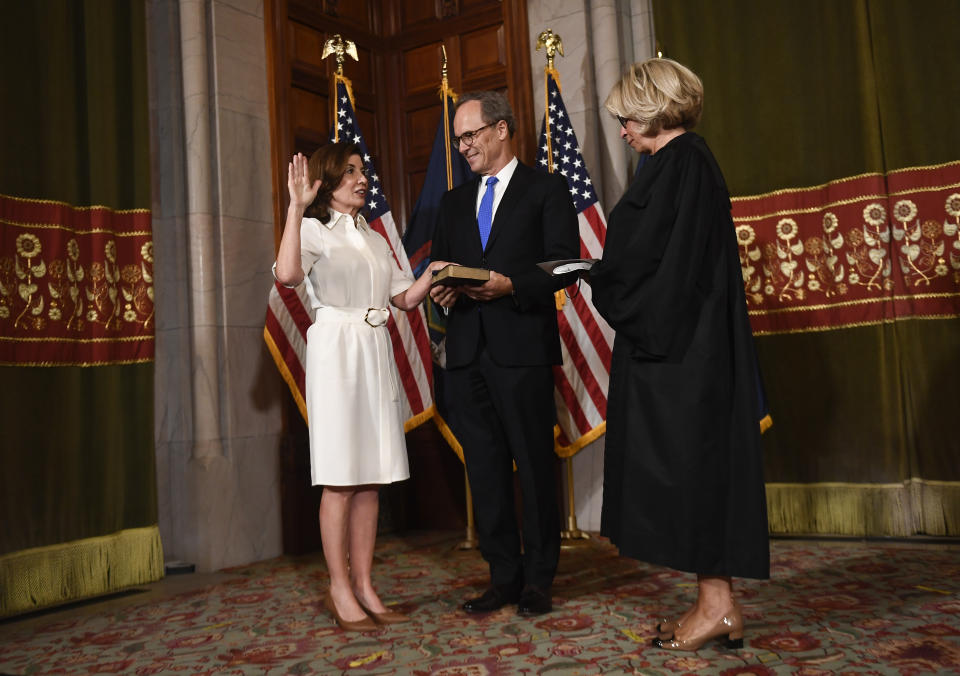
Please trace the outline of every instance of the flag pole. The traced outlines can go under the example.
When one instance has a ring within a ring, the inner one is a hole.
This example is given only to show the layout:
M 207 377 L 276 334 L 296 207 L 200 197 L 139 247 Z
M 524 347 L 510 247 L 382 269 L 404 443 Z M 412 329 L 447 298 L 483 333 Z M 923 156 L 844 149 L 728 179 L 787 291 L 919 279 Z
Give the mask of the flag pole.
M 339 126 L 337 122 L 339 103 L 337 99 L 337 84 L 343 80 L 352 100 L 352 88 L 348 79 L 343 74 L 343 63 L 347 55 L 358 61 L 358 56 L 355 44 L 352 40 L 344 40 L 340 34 L 335 34 L 325 42 L 321 56 L 321 60 L 334 56 L 336 63 L 336 71 L 332 81 L 333 117 L 334 143 L 339 142 Z
M 554 59 L 557 52 L 563 57 L 562 38 L 550 29 L 546 29 L 538 35 L 536 50 L 543 48 L 546 52 L 547 64 L 544 70 L 545 123 L 544 128 L 547 147 L 547 169 L 549 173 L 554 173 L 550 120 L 549 79 L 552 75 L 558 87 L 560 86 L 559 74 L 554 67 Z M 585 544 L 590 538 L 589 534 L 579 529 L 575 509 L 575 496 L 572 461 L 572 455 L 565 458 L 567 493 L 567 529 L 561 531 L 562 548 L 568 548 Z M 562 307 L 558 297 L 558 310 Z
M 446 153 L 445 156 L 447 186 L 447 190 L 453 189 L 452 163 L 451 159 L 452 155 L 451 140 L 449 134 L 445 131 L 449 129 L 449 116 L 448 97 L 457 99 L 449 87 L 448 77 L 447 56 L 445 46 L 441 44 L 441 94 L 443 106 L 444 140 Z
M 449 118 L 450 112 L 447 97 L 456 99 L 449 87 L 446 48 L 441 44 L 441 94 L 443 109 L 443 121 L 445 150 L 447 189 L 451 189 L 453 185 L 451 155 L 453 151 L 449 134 Z M 465 498 L 466 518 L 467 520 L 465 538 L 456 548 L 462 550 L 469 550 L 476 549 L 478 545 L 476 534 L 475 519 L 473 508 L 471 488 L 464 458 Z

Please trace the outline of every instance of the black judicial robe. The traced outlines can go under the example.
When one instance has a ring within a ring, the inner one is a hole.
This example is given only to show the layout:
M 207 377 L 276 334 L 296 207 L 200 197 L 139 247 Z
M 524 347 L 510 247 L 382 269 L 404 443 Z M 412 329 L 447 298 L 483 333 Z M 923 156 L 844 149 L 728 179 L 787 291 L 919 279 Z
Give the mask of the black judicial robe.
M 616 333 L 609 386 L 601 533 L 618 546 L 622 555 L 699 574 L 759 578 L 769 577 L 769 548 L 759 432 L 754 344 L 748 320 L 729 196 L 721 171 L 702 137 L 686 131 L 650 157 L 610 215 L 603 257 L 590 273 L 594 304 Z

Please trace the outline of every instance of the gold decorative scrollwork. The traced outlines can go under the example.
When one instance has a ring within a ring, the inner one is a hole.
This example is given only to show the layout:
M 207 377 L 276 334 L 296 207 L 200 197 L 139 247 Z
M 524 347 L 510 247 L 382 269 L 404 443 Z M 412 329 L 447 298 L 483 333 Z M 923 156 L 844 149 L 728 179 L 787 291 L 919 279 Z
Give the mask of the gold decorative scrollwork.
M 81 261 L 83 251 L 76 237 L 68 239 L 64 258 L 45 260 L 42 241 L 38 235 L 28 231 L 17 235 L 15 255 L 0 257 L 0 326 L 8 325 L 7 335 L 15 330 L 36 333 L 47 333 L 51 322 L 61 326 L 67 333 L 78 334 L 85 331 L 88 323 L 99 323 L 108 333 L 120 333 L 124 323 L 136 323 L 145 330 L 153 330 L 154 316 L 153 259 L 152 240 L 141 245 L 137 262 L 122 263 L 118 260 L 116 240 L 110 239 L 104 244 L 102 258 L 95 259 L 85 266 Z

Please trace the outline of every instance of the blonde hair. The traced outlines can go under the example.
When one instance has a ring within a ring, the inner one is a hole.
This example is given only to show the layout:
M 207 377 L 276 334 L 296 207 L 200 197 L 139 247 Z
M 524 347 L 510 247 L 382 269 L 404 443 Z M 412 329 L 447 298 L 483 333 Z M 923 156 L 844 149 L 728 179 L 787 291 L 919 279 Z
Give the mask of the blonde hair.
M 644 134 L 657 134 L 660 130 L 681 127 L 687 130 L 693 128 L 700 119 L 703 99 L 703 86 L 699 77 L 688 68 L 671 59 L 653 58 L 633 65 L 618 83 L 613 86 L 604 104 L 607 110 L 615 115 L 633 120 L 639 123 Z

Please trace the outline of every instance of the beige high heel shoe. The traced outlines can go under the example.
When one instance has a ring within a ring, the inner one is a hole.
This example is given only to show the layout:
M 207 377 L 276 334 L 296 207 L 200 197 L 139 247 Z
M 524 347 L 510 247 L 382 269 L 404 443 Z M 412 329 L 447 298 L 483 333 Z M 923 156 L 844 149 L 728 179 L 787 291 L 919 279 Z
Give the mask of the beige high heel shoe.
M 709 630 L 698 636 L 694 636 L 684 640 L 654 638 L 652 643 L 654 647 L 670 650 L 681 651 L 696 651 L 708 641 L 726 635 L 725 645 L 729 649 L 743 649 L 743 621 L 739 606 L 735 606 L 733 611 L 719 621 Z
M 378 627 L 374 620 L 367 616 L 360 620 L 350 621 L 344 619 L 338 612 L 333 601 L 332 596 L 328 594 L 325 597 L 323 602 L 325 607 L 333 616 L 338 625 L 345 631 L 356 631 L 360 632 L 371 631 L 376 631 Z
M 388 609 L 382 613 L 378 613 L 371 610 L 358 600 L 358 602 L 363 610 L 378 624 L 384 625 L 405 623 L 411 621 L 408 615 L 395 611 Z
M 681 620 L 673 620 L 661 619 L 655 627 L 659 639 L 666 640 L 670 639 L 681 625 Z
M 665 640 L 671 639 L 677 630 L 682 624 L 682 619 L 675 620 L 661 619 L 659 623 L 656 626 L 656 630 L 660 639 Z M 736 610 L 742 613 L 742 609 L 736 600 L 734 600 L 733 605 Z

